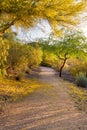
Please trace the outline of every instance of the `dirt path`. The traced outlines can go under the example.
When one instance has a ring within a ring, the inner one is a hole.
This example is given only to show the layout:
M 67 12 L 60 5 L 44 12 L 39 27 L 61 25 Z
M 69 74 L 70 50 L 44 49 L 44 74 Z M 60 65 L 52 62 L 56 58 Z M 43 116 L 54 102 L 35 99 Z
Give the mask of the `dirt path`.
M 67 82 L 66 82 L 59 78 L 57 77 L 59 76 L 55 75 L 55 71 L 49 68 L 47 68 L 41 67 L 40 70 L 41 70 L 39 73 L 38 79 L 42 82 L 48 83 L 52 85 L 52 87 L 48 88 L 45 86 L 37 90 L 28 97 L 25 99 L 19 102 L 10 104 L 9 107 L 9 115 L 7 115 L 0 117 L 0 130 L 87 130 L 87 117 L 86 113 L 78 111 L 75 106 L 75 105 L 71 99 L 67 91 Z

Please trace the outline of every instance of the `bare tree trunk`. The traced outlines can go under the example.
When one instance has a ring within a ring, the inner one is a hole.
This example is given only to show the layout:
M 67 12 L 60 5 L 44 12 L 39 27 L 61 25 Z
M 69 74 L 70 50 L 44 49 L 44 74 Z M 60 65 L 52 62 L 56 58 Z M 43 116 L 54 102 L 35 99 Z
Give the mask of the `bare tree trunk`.
M 59 73 L 59 77 L 63 76 L 62 75 L 62 71 L 64 67 L 67 60 L 67 58 L 65 58 L 61 67 L 60 68 Z

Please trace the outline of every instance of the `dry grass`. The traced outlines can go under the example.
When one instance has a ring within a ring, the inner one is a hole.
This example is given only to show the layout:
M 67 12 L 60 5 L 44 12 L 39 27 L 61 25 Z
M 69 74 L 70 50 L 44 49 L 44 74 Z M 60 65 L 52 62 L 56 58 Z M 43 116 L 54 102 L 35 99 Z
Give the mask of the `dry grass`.
M 70 90 L 70 94 L 71 94 L 74 101 L 75 101 L 76 105 L 79 109 L 80 110 L 87 110 L 87 89 L 85 89 L 78 87 L 74 85 L 71 85 L 69 86 Z
M 5 100 L 15 101 L 23 97 L 28 95 L 34 91 L 36 89 L 42 86 L 43 85 L 35 80 L 25 79 L 22 81 L 20 81 L 20 82 L 13 79 L 0 79 L 0 100 L 7 99 Z

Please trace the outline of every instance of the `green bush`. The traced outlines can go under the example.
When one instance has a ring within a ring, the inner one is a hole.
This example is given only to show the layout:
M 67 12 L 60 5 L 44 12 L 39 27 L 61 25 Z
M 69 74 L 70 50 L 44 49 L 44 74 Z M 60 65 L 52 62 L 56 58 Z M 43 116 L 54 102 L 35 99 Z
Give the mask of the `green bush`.
M 55 54 L 46 50 L 44 50 L 43 54 L 43 58 L 41 64 L 42 66 L 53 67 L 56 63 L 58 58 L 57 57 Z
M 74 63 L 70 70 L 70 73 L 75 76 L 81 72 L 83 73 L 87 73 L 87 62 L 84 62 L 76 61 L 76 63 Z
M 81 87 L 87 88 L 87 78 L 85 74 L 85 73 L 80 72 L 76 77 L 76 84 Z
M 7 41 L 5 39 L 1 38 L 0 39 L 0 76 L 2 76 L 2 77 L 6 75 L 6 66 L 8 53 L 9 45 Z

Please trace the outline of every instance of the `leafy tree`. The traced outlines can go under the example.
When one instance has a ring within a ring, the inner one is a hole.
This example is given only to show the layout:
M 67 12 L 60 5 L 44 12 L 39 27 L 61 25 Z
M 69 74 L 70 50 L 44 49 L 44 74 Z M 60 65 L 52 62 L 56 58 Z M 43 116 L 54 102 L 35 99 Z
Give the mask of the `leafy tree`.
M 87 43 L 85 37 L 80 34 L 70 34 L 72 35 L 67 35 L 63 40 L 59 42 L 60 41 L 55 41 L 56 45 L 55 43 L 54 48 L 56 54 L 58 58 L 61 62 L 60 68 L 59 69 L 59 73 L 60 71 L 59 75 L 61 78 L 62 72 L 62 71 L 68 59 L 72 57 L 75 57 L 81 60 L 82 60 L 84 56 L 86 59 L 87 53 Z
M 23 44 L 19 42 L 11 41 L 10 42 L 10 46 L 7 59 L 7 67 L 8 65 L 7 70 L 9 75 L 9 72 L 15 75 L 18 75 L 19 73 L 24 72 L 30 68 L 36 67 L 41 63 L 42 57 L 42 51 L 40 47 L 38 46 L 33 46 L 29 44 L 30 45 L 26 44 Z
M 74 25 L 78 23 L 79 21 L 78 17 L 77 19 L 77 14 L 80 13 L 81 13 L 82 9 L 83 11 L 86 5 L 86 1 L 84 0 L 79 1 L 81 2 L 77 2 L 74 0 L 0 0 L 0 36 L 2 36 L 4 32 L 8 29 L 13 25 L 27 27 L 31 27 L 35 25 L 39 20 L 44 19 L 48 20 L 49 23 L 56 34 L 60 34 L 60 31 L 58 31 L 58 26 L 62 25 L 63 26 L 70 27 L 70 25 Z M 75 16 L 75 20 L 74 18 Z
M 26 48 L 25 55 L 27 58 L 28 62 L 28 66 L 29 68 L 38 67 L 39 63 L 40 64 L 42 60 L 42 55 L 43 55 L 41 47 L 39 47 L 39 46 L 32 43 L 29 45 L 25 45 Z
M 15 74 L 20 73 L 18 72 L 25 71 L 27 68 L 28 62 L 26 56 L 24 55 L 26 50 L 25 50 L 24 46 L 20 43 L 12 41 L 10 43 L 10 47 L 8 52 L 7 63 L 7 70 L 11 69 L 9 70 L 11 71 Z

